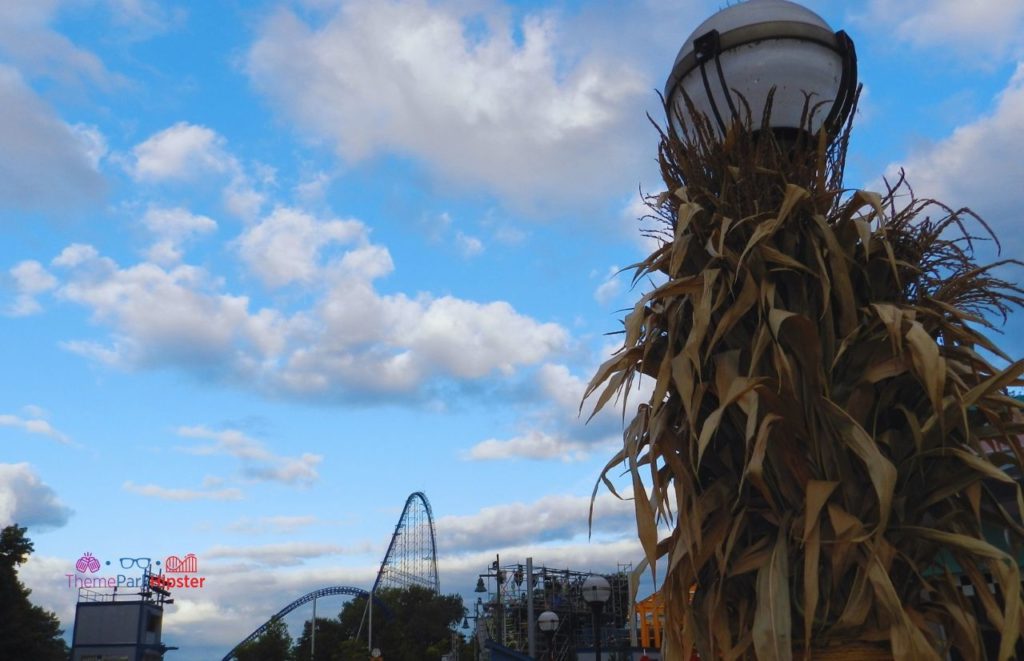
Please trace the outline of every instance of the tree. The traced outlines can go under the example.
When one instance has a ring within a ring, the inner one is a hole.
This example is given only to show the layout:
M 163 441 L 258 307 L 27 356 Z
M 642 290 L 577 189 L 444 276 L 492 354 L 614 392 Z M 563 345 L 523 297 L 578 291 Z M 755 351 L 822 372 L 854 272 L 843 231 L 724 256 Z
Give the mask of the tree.
M 438 595 L 425 588 L 412 587 L 404 589 L 383 590 L 378 593 L 383 601 L 392 612 L 392 618 L 384 621 L 375 631 L 375 647 L 380 647 L 389 661 L 417 661 L 421 659 L 438 658 L 449 649 L 451 628 L 461 622 L 465 610 L 459 595 Z
M 403 589 L 381 589 L 376 592 L 373 628 L 373 646 L 381 649 L 386 661 L 419 661 L 439 657 L 450 650 L 452 628 L 459 625 L 465 613 L 461 595 L 439 595 L 428 589 L 419 587 L 410 587 Z M 357 598 L 347 603 L 339 615 L 342 630 L 353 639 L 358 630 L 366 604 L 365 598 Z M 365 646 L 360 648 L 362 656 L 338 658 L 346 661 L 350 658 L 363 660 L 366 652 Z
M 31 592 L 18 580 L 17 567 L 27 560 L 33 549 L 31 541 L 25 536 L 26 528 L 13 524 L 0 530 L 0 659 L 32 659 L 36 661 L 64 661 L 68 658 L 69 650 L 63 639 L 59 619 L 52 613 L 32 604 L 29 599 Z
M 315 652 L 311 655 L 312 644 L 310 621 L 305 622 L 302 633 L 296 642 L 293 652 L 296 661 L 345 661 L 348 657 L 343 655 L 342 645 L 352 637 L 347 634 L 339 619 L 323 618 L 318 617 L 315 641 Z M 362 654 L 358 657 L 361 661 L 365 655 L 365 646 L 361 648 Z
M 294 658 L 292 650 L 292 639 L 284 622 L 279 619 L 274 619 L 259 637 L 239 647 L 235 653 L 237 661 L 292 661 Z

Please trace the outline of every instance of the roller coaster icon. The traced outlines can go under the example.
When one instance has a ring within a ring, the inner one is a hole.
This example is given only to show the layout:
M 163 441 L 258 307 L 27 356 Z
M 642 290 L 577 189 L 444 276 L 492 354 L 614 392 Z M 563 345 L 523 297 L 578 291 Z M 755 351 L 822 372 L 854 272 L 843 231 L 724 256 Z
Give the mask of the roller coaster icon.
M 196 573 L 198 570 L 197 559 L 194 553 L 188 553 L 183 559 L 173 555 L 166 558 L 164 564 L 165 571 L 169 573 Z
M 373 585 L 369 591 L 357 587 L 341 586 L 324 587 L 304 595 L 284 607 L 235 646 L 221 661 L 231 661 L 236 659 L 236 651 L 242 646 L 256 639 L 275 622 L 301 606 L 322 597 L 337 595 L 368 598 L 382 588 L 424 587 L 440 594 L 437 566 L 436 539 L 432 510 L 426 495 L 421 492 L 414 492 L 408 497 Z

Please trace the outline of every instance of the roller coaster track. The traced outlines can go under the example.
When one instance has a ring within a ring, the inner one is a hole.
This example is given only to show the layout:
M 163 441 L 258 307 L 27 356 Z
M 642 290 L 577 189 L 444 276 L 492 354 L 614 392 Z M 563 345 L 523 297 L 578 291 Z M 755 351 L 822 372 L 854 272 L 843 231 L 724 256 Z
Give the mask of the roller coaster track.
M 286 606 L 241 641 L 221 660 L 230 661 L 235 658 L 236 651 L 241 647 L 256 639 L 266 631 L 272 624 L 297 608 L 315 599 L 328 596 L 339 595 L 368 597 L 369 593 L 365 590 L 358 588 L 342 586 L 333 586 L 319 589 L 311 592 L 295 600 Z
M 413 586 L 424 587 L 440 594 L 436 555 L 436 540 L 432 509 L 424 493 L 415 491 L 408 497 L 373 586 L 373 592 L 382 587 L 404 588 Z
M 436 593 L 440 593 L 436 553 L 436 538 L 432 510 L 426 495 L 421 492 L 414 492 L 408 497 L 371 590 L 342 586 L 325 587 L 311 592 L 291 602 L 241 641 L 224 657 L 222 661 L 231 661 L 240 647 L 258 638 L 275 622 L 301 606 L 322 597 L 340 595 L 355 597 L 368 597 L 380 588 L 405 588 L 414 586 L 427 588 Z M 386 612 L 386 607 L 374 596 L 373 601 Z

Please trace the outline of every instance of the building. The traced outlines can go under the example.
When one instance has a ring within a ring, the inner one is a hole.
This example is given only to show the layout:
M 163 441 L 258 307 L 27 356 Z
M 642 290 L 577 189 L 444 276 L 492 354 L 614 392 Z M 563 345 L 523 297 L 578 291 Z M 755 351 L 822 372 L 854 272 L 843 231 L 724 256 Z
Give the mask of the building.
M 81 588 L 79 592 L 73 634 L 71 661 L 162 661 L 166 651 L 176 649 L 165 645 L 161 638 L 164 605 L 172 602 L 167 591 L 157 587 L 146 587 L 138 592 L 102 592 Z M 145 585 L 149 585 L 147 574 Z

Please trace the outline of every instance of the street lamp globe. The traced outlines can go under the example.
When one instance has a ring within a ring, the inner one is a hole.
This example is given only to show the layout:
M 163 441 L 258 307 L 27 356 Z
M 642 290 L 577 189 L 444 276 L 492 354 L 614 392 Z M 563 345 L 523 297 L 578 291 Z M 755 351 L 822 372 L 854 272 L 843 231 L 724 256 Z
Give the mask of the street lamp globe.
M 546 634 L 555 632 L 557 630 L 559 623 L 559 619 L 556 613 L 549 611 L 545 611 L 539 615 L 537 621 L 539 629 Z
M 596 607 L 600 608 L 607 602 L 611 594 L 611 588 L 609 583 L 604 577 L 597 575 L 590 575 L 583 583 L 581 587 L 583 600 L 587 602 L 592 608 Z
M 672 124 L 678 131 L 681 122 L 688 130 L 693 128 L 685 100 L 688 96 L 696 111 L 706 116 L 723 135 L 734 120 L 746 123 L 748 110 L 753 129 L 758 129 L 771 90 L 775 89 L 769 125 L 777 133 L 795 132 L 808 128 L 814 133 L 824 126 L 831 136 L 842 127 L 852 110 L 857 84 L 856 56 L 852 40 L 842 31 L 834 32 L 822 18 L 807 8 L 787 0 L 747 0 L 721 10 L 702 23 L 688 38 L 679 52 L 665 88 L 665 99 Z M 809 126 L 802 118 L 807 97 L 813 114 Z

